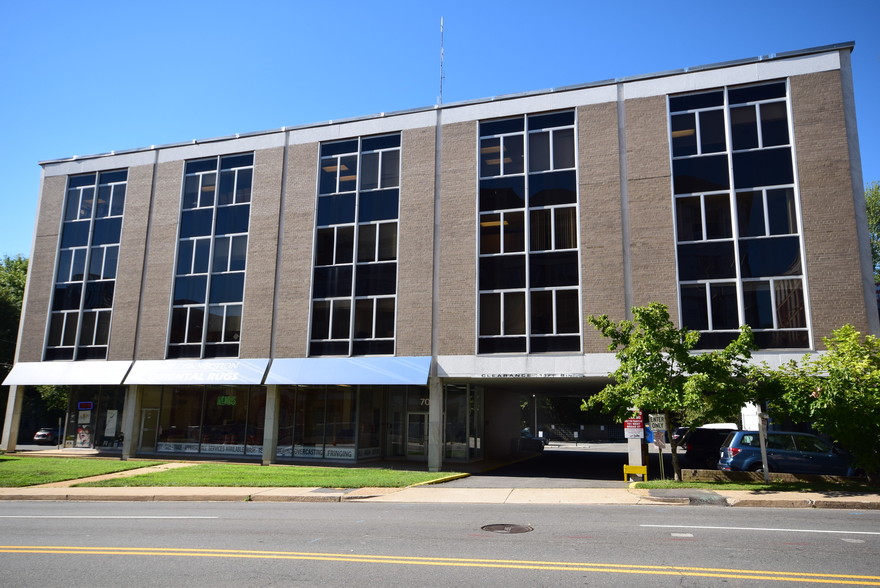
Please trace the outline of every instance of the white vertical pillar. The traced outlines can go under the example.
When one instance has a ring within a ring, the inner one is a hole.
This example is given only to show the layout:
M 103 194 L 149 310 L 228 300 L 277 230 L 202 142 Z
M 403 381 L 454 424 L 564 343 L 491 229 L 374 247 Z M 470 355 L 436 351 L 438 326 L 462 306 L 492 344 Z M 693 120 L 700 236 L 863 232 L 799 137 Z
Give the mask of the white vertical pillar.
M 443 429 L 442 424 L 443 404 L 444 400 L 443 395 L 443 387 L 441 379 L 437 377 L 429 377 L 429 384 L 428 446 L 428 468 L 430 472 L 439 472 L 442 466 L 443 446 Z
M 24 387 L 14 385 L 9 387 L 9 392 L 2 436 L 2 440 L 0 440 L 0 450 L 11 452 L 15 450 L 19 429 L 23 397 L 24 391 Z
M 280 399 L 279 386 L 275 385 L 269 385 L 267 389 L 265 414 L 264 425 L 264 435 L 262 449 L 262 465 L 268 465 L 276 463 L 277 459 L 278 431 L 280 423 Z
M 141 386 L 131 385 L 126 387 L 122 426 L 123 440 L 121 460 L 128 460 L 136 451 L 136 446 L 140 436 L 140 420 L 142 391 Z

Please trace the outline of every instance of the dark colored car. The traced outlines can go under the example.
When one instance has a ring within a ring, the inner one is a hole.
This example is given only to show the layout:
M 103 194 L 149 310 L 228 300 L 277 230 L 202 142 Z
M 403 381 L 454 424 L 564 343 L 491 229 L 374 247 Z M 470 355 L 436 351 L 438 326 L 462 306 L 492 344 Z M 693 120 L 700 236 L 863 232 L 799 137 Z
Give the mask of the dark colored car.
M 45 428 L 45 427 L 38 430 L 35 434 L 33 439 L 36 444 L 57 444 L 59 437 L 58 428 Z
M 852 476 L 857 474 L 849 454 L 810 434 L 794 432 L 770 431 L 767 435 L 766 447 L 769 470 L 773 472 L 824 475 Z M 721 447 L 718 468 L 727 471 L 747 471 L 762 472 L 764 467 L 761 455 L 758 431 L 735 431 L 729 435 Z
M 519 441 L 519 451 L 534 452 L 540 453 L 543 452 L 546 442 L 544 439 L 533 436 L 529 430 L 525 428 L 521 433 Z
M 679 444 L 687 451 L 680 458 L 681 467 L 697 469 L 717 469 L 717 465 L 720 448 L 732 429 L 699 427 L 690 429 Z

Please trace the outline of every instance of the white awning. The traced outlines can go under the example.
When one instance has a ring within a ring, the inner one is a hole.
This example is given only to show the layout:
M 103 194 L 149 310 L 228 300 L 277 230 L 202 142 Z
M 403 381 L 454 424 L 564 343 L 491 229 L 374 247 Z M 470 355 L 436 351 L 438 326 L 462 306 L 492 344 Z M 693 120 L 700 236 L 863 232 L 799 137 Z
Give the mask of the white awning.
M 206 384 L 239 385 L 261 384 L 269 362 L 269 359 L 217 359 L 213 360 L 137 360 L 123 383 L 127 385 L 193 385 Z
M 277 359 L 273 361 L 265 383 L 271 385 L 297 384 L 308 385 L 426 385 L 431 365 L 431 357 L 378 357 Z
M 66 361 L 22 362 L 16 363 L 4 381 L 2 385 L 120 385 L 131 365 L 132 361 L 111 361 L 96 360 L 92 361 Z

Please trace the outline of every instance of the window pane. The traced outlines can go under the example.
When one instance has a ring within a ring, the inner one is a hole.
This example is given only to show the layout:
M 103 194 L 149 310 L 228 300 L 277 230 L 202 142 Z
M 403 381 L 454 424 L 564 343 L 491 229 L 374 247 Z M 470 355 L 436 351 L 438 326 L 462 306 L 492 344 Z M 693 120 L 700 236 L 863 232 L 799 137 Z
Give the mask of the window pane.
M 727 194 L 718 194 L 704 196 L 704 202 L 706 218 L 706 239 L 715 239 L 728 238 L 732 237 L 732 224 L 729 197 Z
M 102 247 L 92 247 L 91 252 L 89 273 L 88 280 L 97 280 L 103 278 L 103 263 L 104 251 Z
M 172 309 L 172 316 L 169 342 L 173 344 L 185 342 L 186 328 L 187 324 L 188 308 L 177 308 Z
M 697 152 L 696 127 L 696 119 L 693 113 L 670 116 L 673 157 L 695 155 Z
M 785 82 L 776 82 L 772 83 L 740 88 L 733 88 L 729 90 L 729 100 L 731 104 L 735 104 L 754 101 L 764 100 L 774 98 L 781 98 L 786 96 L 786 87 Z
M 222 342 L 223 338 L 224 314 L 224 306 L 212 306 L 209 307 L 206 337 L 206 342 L 213 343 Z
M 768 329 L 773 328 L 773 311 L 771 299 L 770 282 L 766 281 L 759 282 L 743 282 L 743 292 L 746 323 L 754 329 Z
M 679 242 L 686 241 L 697 241 L 702 240 L 702 220 L 701 197 L 676 198 L 676 222 Z
M 210 302 L 214 304 L 228 302 L 240 302 L 243 300 L 244 272 L 238 272 L 227 274 L 213 274 L 211 282 Z
M 66 317 L 61 345 L 66 346 L 73 346 L 75 342 L 76 333 L 78 321 L 78 315 L 75 313 L 66 313 L 65 317 Z
M 523 139 L 522 135 L 508 136 L 503 138 L 503 157 L 502 162 L 504 175 L 519 174 L 523 173 L 524 169 L 524 162 Z
M 201 343 L 203 325 L 204 323 L 204 307 L 190 307 L 189 311 L 187 332 L 186 343 Z
M 524 213 L 520 211 L 515 212 L 508 212 L 504 214 L 503 230 L 504 234 L 504 253 L 523 252 L 525 248 L 525 240 Z
M 312 312 L 311 339 L 324 339 L 329 338 L 330 322 L 330 301 L 314 301 L 312 307 Z
M 558 208 L 554 210 L 555 230 L 555 249 L 568 249 L 575 248 L 577 244 L 577 235 L 575 207 L 567 207 L 565 208 Z
M 111 314 L 111 311 L 101 311 L 97 313 L 97 321 L 95 333 L 95 345 L 107 345 L 109 342 L 109 338 Z
M 366 262 L 375 261 L 376 253 L 376 241 L 377 225 L 372 224 L 360 225 L 358 229 L 358 262 Z
M 501 216 L 498 212 L 497 213 L 484 214 L 480 216 L 480 254 L 495 254 L 501 252 Z
M 332 194 L 337 192 L 338 159 L 335 157 L 329 157 L 327 158 L 322 158 L 321 163 L 319 182 L 319 194 Z
M 732 132 L 732 145 L 734 150 L 751 149 L 759 146 L 758 139 L 756 112 L 754 106 L 742 106 L 744 107 L 731 108 L 730 112 Z
M 116 274 L 118 258 L 118 254 L 119 246 L 112 246 L 105 248 L 105 251 L 103 271 L 103 279 L 116 279 Z
M 491 177 L 500 175 L 501 165 L 500 148 L 501 138 L 482 139 L 480 145 L 480 177 Z
M 479 335 L 484 336 L 501 334 L 501 293 L 480 294 L 480 316 Z
M 356 190 L 357 170 L 357 155 L 349 155 L 340 158 L 339 183 L 339 192 L 349 192 Z
M 552 236 L 552 210 L 548 209 L 532 210 L 530 213 L 530 251 L 538 251 L 551 250 L 553 245 Z
M 185 275 L 191 273 L 192 267 L 192 260 L 194 241 L 190 240 L 184 240 L 179 242 L 178 247 L 178 256 L 176 273 L 179 275 Z
M 66 249 L 62 249 L 59 253 L 58 269 L 56 276 L 56 281 L 63 282 L 69 281 L 71 269 L 71 265 L 73 254 L 72 250 Z
M 578 333 L 580 329 L 580 320 L 577 290 L 560 290 L 556 292 L 556 333 Z
M 531 294 L 531 334 L 552 334 L 554 322 L 553 319 L 553 291 L 533 291 Z
M 104 185 L 99 187 L 98 198 L 96 209 L 96 218 L 103 218 L 109 216 L 110 207 L 112 190 L 111 186 Z
M 248 238 L 246 235 L 240 235 L 232 238 L 230 260 L 229 267 L 230 271 L 241 271 L 245 269 Z
M 525 207 L 525 177 L 518 176 L 510 178 L 504 177 L 480 181 L 480 211 L 486 211 L 521 208 Z
M 61 247 L 65 248 L 80 247 L 88 244 L 90 221 L 84 221 L 64 222 L 62 233 Z
M 74 283 L 65 285 L 56 285 L 53 297 L 53 310 L 57 311 L 64 310 L 79 310 L 80 302 L 82 291 L 82 283 Z
M 550 155 L 550 136 L 549 132 L 529 133 L 529 171 L 532 172 L 551 170 Z
M 380 338 L 390 338 L 394 337 L 395 301 L 393 298 L 381 298 L 376 300 L 375 337 Z
M 578 286 L 578 274 L 577 251 L 547 253 L 536 255 L 531 255 L 529 259 L 530 277 L 530 286 L 534 288 L 545 288 L 563 286 Z
M 110 217 L 112 218 L 99 219 L 95 220 L 92 241 L 92 245 L 115 244 L 120 243 L 121 225 L 122 217 Z
M 575 170 L 529 175 L 529 206 L 533 207 L 563 204 L 574 204 L 577 199 L 577 187 Z
M 80 336 L 79 345 L 93 345 L 96 316 L 96 312 L 83 312 L 82 317 L 82 322 L 80 332 Z
M 241 305 L 227 305 L 226 310 L 225 335 L 224 340 L 228 342 L 236 342 L 240 340 L 242 307 Z
M 764 220 L 763 192 L 740 192 L 736 194 L 738 222 L 740 236 L 744 237 L 749 236 L 764 236 L 766 232 Z
M 229 259 L 230 239 L 229 237 L 219 237 L 215 239 L 214 252 L 214 259 L 212 269 L 213 272 L 224 272 L 228 270 Z
M 776 237 L 772 238 L 740 240 L 740 250 L 741 272 L 743 278 L 797 275 L 801 273 L 800 250 L 799 237 Z
M 721 106 L 724 100 L 723 91 L 711 91 L 683 96 L 671 97 L 669 103 L 671 112 L 691 110 L 716 106 Z
M 332 316 L 331 339 L 345 339 L 349 338 L 350 330 L 350 313 L 351 309 L 349 300 L 337 300 L 333 302 L 332 311 Z
M 383 223 L 379 225 L 378 260 L 383 261 L 395 260 L 397 257 L 397 223 Z
M 184 211 L 181 216 L 180 233 L 180 238 L 185 238 L 201 236 L 208 236 L 212 234 L 213 218 L 213 209 L 192 209 L 194 210 Z
M 553 168 L 558 169 L 575 168 L 574 134 L 574 129 L 561 129 L 553 132 Z
M 343 266 L 317 267 L 314 271 L 313 298 L 326 298 L 346 296 L 351 296 L 352 288 L 352 265 L 345 265 Z
M 366 153 L 362 155 L 361 162 L 361 190 L 371 190 L 379 188 L 379 160 L 380 156 L 378 152 Z
M 214 205 L 214 197 L 216 178 L 216 173 L 210 173 L 201 175 L 201 186 L 198 201 L 199 199 L 198 206 L 203 207 L 209 207 Z
M 511 133 L 524 130 L 524 118 L 520 116 L 515 118 L 480 123 L 480 132 L 481 136 L 496 135 L 498 134 Z
M 227 234 L 244 233 L 248 232 L 250 206 L 246 204 L 218 208 L 215 234 L 220 235 Z
M 397 263 L 390 263 L 360 264 L 357 267 L 355 293 L 356 296 L 386 295 L 392 295 L 396 293 L 396 277 Z
M 726 151 L 726 143 L 724 123 L 724 114 L 722 110 L 713 110 L 700 113 L 700 131 L 701 153 L 713 153 Z
M 769 220 L 770 235 L 794 234 L 798 232 L 793 188 L 785 188 L 787 189 L 767 190 L 767 205 Z
M 791 157 L 791 152 L 789 148 L 777 148 L 761 150 L 749 151 L 733 154 L 734 180 L 735 188 L 745 188 L 789 184 L 793 183 L 793 173 Z
M 525 255 L 503 255 L 494 257 L 481 258 L 479 265 L 479 290 L 493 290 L 519 288 L 525 287 Z
M 712 328 L 716 330 L 725 329 L 737 329 L 739 326 L 739 321 L 737 307 L 737 295 L 736 286 L 732 284 L 709 284 L 712 314 Z
M 205 273 L 208 271 L 210 251 L 210 238 L 203 238 L 195 241 L 194 261 L 193 270 L 194 273 Z
M 251 198 L 252 181 L 253 175 L 253 170 L 249 169 L 243 169 L 237 171 L 237 178 L 235 200 L 236 203 L 245 203 L 250 202 Z
M 764 147 L 779 145 L 785 145 L 789 143 L 786 102 L 775 102 L 777 103 L 764 104 L 760 106 L 762 135 L 762 142 Z
M 525 334 L 525 292 L 509 292 L 504 294 L 504 335 L 510 335 Z
M 736 277 L 734 251 L 733 242 L 704 242 L 706 243 L 686 244 L 678 245 L 679 279 L 683 281 L 710 279 L 732 278 Z
M 528 129 L 533 130 L 569 125 L 573 124 L 574 120 L 574 111 L 564 111 L 562 112 L 554 112 L 543 114 L 530 115 L 528 118 Z
M 316 233 L 315 258 L 315 266 L 323 266 L 332 265 L 334 261 L 335 228 L 319 228 Z
M 803 288 L 801 280 L 777 280 L 775 283 L 775 291 L 777 318 L 779 328 L 806 328 L 805 307 L 803 297 Z
M 317 218 L 317 225 L 322 226 L 337 224 L 342 224 L 353 223 L 355 218 L 355 195 L 351 194 L 321 197 L 318 199 Z
M 113 216 L 119 216 L 123 214 L 125 200 L 126 188 L 126 184 L 118 184 L 113 187 L 112 203 L 110 213 Z
M 728 161 L 726 155 L 714 155 L 712 156 L 699 157 L 677 160 L 673 161 L 674 190 L 676 194 L 682 194 L 725 190 L 729 188 Z
M 354 330 L 354 338 L 373 338 L 373 321 L 374 299 L 360 299 L 355 301 Z
M 391 188 L 399 186 L 400 164 L 400 151 L 395 151 L 382 152 L 381 165 L 381 188 Z
M 687 328 L 693 330 L 705 330 L 709 328 L 706 292 L 706 286 L 702 284 L 695 285 L 681 285 L 681 292 L 682 318 L 682 325 Z
M 339 264 L 352 263 L 354 256 L 354 226 L 336 227 L 335 263 Z
M 398 210 L 399 190 L 395 189 L 374 191 L 361 194 L 359 199 L 358 222 L 366 222 L 382 220 L 390 220 L 398 218 Z
M 219 205 L 227 205 L 234 202 L 235 171 L 225 171 L 220 173 L 220 181 L 217 199 Z

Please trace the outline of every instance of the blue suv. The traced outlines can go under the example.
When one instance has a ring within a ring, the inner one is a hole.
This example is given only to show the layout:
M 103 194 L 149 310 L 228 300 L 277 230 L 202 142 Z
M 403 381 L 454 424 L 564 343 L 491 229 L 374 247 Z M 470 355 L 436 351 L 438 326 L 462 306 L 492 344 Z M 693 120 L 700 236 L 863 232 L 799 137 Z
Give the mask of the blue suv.
M 767 431 L 767 461 L 771 472 L 824 475 L 852 476 L 856 474 L 849 455 L 813 435 L 795 432 Z M 730 433 L 721 446 L 718 468 L 727 471 L 748 471 L 759 472 L 763 471 L 758 431 L 735 431 Z

